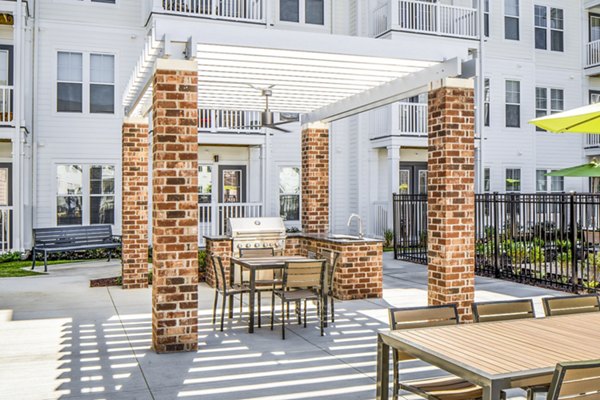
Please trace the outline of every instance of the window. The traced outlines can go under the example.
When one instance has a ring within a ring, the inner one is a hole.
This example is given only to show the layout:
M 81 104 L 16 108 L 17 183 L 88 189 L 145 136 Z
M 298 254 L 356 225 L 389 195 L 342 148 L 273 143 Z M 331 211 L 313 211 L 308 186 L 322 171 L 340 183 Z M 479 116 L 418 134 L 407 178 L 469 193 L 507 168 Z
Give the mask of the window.
M 505 39 L 512 40 L 519 40 L 519 0 L 504 0 L 505 12 L 505 16 L 504 20 L 505 26 Z
M 483 183 L 484 189 L 483 187 L 484 192 L 490 192 L 491 184 L 491 173 L 490 168 L 484 168 L 484 174 Z
M 545 169 L 540 169 L 536 170 L 536 192 L 547 192 L 548 185 L 547 184 L 547 170 Z
M 212 202 L 212 186 L 213 188 L 212 179 L 212 166 L 208 165 L 199 165 L 198 168 L 199 173 L 198 178 L 198 203 L 208 204 Z
M 506 169 L 506 192 L 519 192 L 521 189 L 521 170 L 514 168 Z
M 82 225 L 83 174 L 81 165 L 57 165 L 57 225 Z
M 598 40 L 600 40 L 600 16 L 596 15 L 591 15 L 590 13 L 589 20 L 589 41 L 592 42 Z
M 83 78 L 82 53 L 58 52 L 58 59 L 57 94 L 57 112 L 82 112 L 83 108 L 82 104 Z
M 541 6 L 535 5 L 535 48 L 544 50 L 548 49 L 548 40 L 550 43 L 550 51 L 564 51 L 564 13 L 562 9 L 554 8 L 548 8 L 545 6 Z M 550 18 L 547 17 L 549 13 Z
M 551 191 L 554 192 L 564 192 L 564 177 L 560 176 L 552 176 L 551 179 Z
M 426 170 L 419 170 L 418 173 L 418 193 L 421 194 L 427 194 L 428 190 L 428 178 L 427 180 L 428 175 L 428 171 Z
M 81 113 L 86 112 L 92 113 L 114 114 L 115 110 L 115 56 L 108 54 L 94 54 L 74 52 L 58 52 L 57 83 L 57 112 Z M 89 89 L 84 99 L 84 87 Z
M 279 171 L 279 187 L 280 209 L 280 216 L 286 221 L 300 221 L 300 168 L 296 167 L 282 167 Z
M 548 192 L 548 188 L 550 188 L 550 192 L 564 192 L 564 177 L 554 176 L 548 176 L 546 175 L 554 170 L 546 169 L 537 169 L 536 172 L 536 191 L 541 193 L 542 192 Z M 550 185 L 547 184 L 550 183 Z
M 59 164 L 56 168 L 57 174 L 57 225 L 108 224 L 115 224 L 115 169 L 114 165 Z M 84 182 L 89 183 L 84 186 Z
M 484 11 L 483 15 L 484 21 L 484 35 L 485 37 L 489 37 L 490 15 L 489 0 L 484 0 Z
M 536 117 L 539 117 L 560 112 L 564 110 L 564 91 L 561 89 L 550 89 L 546 88 L 536 87 Z M 536 127 L 536 131 L 544 131 L 542 128 Z M 550 101 L 548 101 L 548 96 L 550 97 Z
M 506 127 L 520 127 L 520 82 L 518 81 L 507 80 L 505 83 L 505 100 L 506 104 L 505 117 Z
M 298 23 L 302 23 L 314 25 L 325 25 L 325 0 L 279 0 L 279 17 L 280 21 Z
M 90 113 L 104 113 L 113 114 L 115 107 L 115 87 L 114 56 L 103 54 L 90 54 Z
M 490 125 L 490 79 L 485 77 L 484 82 L 484 126 L 489 127 Z

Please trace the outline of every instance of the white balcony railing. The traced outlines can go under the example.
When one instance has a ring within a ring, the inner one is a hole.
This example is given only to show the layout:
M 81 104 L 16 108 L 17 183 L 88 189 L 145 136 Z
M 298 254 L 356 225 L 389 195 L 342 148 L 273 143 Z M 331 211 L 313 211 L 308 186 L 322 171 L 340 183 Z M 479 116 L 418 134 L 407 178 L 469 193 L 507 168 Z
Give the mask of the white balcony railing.
M 586 137 L 585 147 L 593 148 L 594 147 L 600 147 L 600 135 L 598 134 L 587 134 Z
M 373 202 L 372 206 L 371 225 L 371 235 L 377 238 L 383 238 L 385 232 L 388 228 L 388 202 Z
M 261 113 L 256 111 L 223 110 L 203 109 L 199 109 L 199 128 L 201 131 L 220 132 L 255 132 L 257 133 L 261 131 L 260 122 L 261 124 Z
M 586 52 L 586 68 L 600 65 L 600 40 L 598 40 L 587 43 Z
M 217 204 L 199 204 L 198 208 L 199 212 L 199 246 L 205 246 L 204 235 L 225 235 L 227 231 L 228 218 L 240 218 L 263 217 L 263 207 L 262 203 L 219 203 Z
M 14 86 L 0 86 L 0 125 L 4 125 L 12 123 L 14 119 L 13 114 L 13 108 Z
M 428 105 L 420 103 L 409 103 L 401 102 L 399 105 L 399 121 L 398 129 L 401 134 L 423 135 L 427 135 L 428 131 Z
M 4 253 L 12 251 L 12 217 L 13 207 L 9 206 L 0 206 L 0 253 Z
M 238 21 L 264 23 L 264 0 L 147 0 L 150 1 L 151 12 L 191 16 L 205 17 Z
M 453 6 L 437 3 L 426 2 L 419 0 L 389 0 L 389 2 L 375 9 L 372 16 L 371 31 L 371 36 L 378 36 L 390 29 L 397 30 L 463 38 L 476 39 L 478 34 L 478 14 L 477 9 L 473 8 Z M 392 18 L 386 16 L 391 14 Z

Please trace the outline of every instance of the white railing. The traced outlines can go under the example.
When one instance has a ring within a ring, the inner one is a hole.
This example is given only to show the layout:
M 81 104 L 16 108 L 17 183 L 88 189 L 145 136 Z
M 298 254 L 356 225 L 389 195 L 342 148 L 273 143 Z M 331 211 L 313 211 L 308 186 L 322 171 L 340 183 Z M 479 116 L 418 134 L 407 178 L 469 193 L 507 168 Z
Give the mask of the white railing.
M 13 114 L 13 106 L 14 86 L 0 86 L 0 125 L 5 124 L 12 123 L 14 119 Z
M 375 237 L 379 238 L 383 238 L 385 232 L 388 228 L 388 202 L 373 202 L 372 207 L 371 230 L 371 234 Z
M 371 18 L 370 34 L 372 37 L 376 37 L 384 33 L 390 29 L 389 23 L 388 8 L 388 4 L 382 4 L 373 11 L 372 20 Z
M 600 147 L 600 135 L 598 134 L 587 134 L 586 136 L 586 140 L 585 147 Z
M 203 109 L 199 109 L 199 128 L 201 131 L 220 132 L 261 132 L 261 113 L 256 111 L 223 110 Z
M 12 251 L 12 216 L 13 206 L 0 206 L 0 253 L 3 253 Z
M 586 68 L 589 67 L 600 65 L 600 40 L 598 40 L 587 43 L 586 54 Z
M 408 31 L 474 39 L 477 38 L 478 14 L 477 9 L 473 8 L 453 6 L 427 2 L 416 0 L 390 0 L 397 1 L 397 21 L 392 20 L 392 29 L 397 29 L 403 31 Z M 392 6 L 391 10 L 396 9 Z
M 398 129 L 401 134 L 428 135 L 428 105 L 420 103 L 411 103 L 401 102 L 399 105 L 399 124 Z
M 150 0 L 152 3 L 152 11 L 155 12 L 191 16 L 197 16 L 248 22 L 265 22 L 263 4 L 263 0 Z
M 219 203 L 217 204 L 199 204 L 199 219 L 198 217 L 199 224 L 198 228 L 199 238 L 199 246 L 205 246 L 204 235 L 225 235 L 227 232 L 227 226 L 229 218 L 242 218 L 263 217 L 263 207 L 262 203 Z

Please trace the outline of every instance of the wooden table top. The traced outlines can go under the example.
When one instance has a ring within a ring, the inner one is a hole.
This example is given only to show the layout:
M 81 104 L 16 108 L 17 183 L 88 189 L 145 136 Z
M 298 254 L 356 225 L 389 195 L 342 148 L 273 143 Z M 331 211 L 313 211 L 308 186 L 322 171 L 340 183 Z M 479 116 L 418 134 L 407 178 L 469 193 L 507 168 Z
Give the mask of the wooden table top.
M 241 265 L 248 268 L 273 267 L 284 267 L 285 262 L 292 261 L 296 261 L 313 260 L 306 257 L 298 256 L 275 256 L 271 257 L 245 257 L 247 258 L 233 257 L 231 258 L 231 262 Z
M 481 376 L 495 379 L 500 376 L 511 377 L 523 376 L 533 372 L 544 373 L 553 371 L 557 363 L 568 361 L 580 361 L 600 359 L 600 312 L 551 317 L 539 319 L 530 319 L 494 322 L 393 331 L 388 333 L 390 337 L 402 343 L 403 348 L 431 355 L 445 362 L 472 371 Z

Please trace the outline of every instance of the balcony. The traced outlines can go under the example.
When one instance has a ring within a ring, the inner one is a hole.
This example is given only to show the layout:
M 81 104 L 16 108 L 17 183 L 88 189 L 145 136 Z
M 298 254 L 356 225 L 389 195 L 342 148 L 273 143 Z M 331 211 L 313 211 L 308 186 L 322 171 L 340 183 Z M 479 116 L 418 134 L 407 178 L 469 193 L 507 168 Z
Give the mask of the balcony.
M 370 118 L 371 132 L 370 136 L 372 140 L 392 136 L 401 136 L 409 138 L 417 138 L 426 137 L 428 133 L 428 105 L 424 103 L 399 102 L 394 104 L 389 107 L 384 107 L 371 111 Z
M 585 68 L 591 68 L 595 67 L 600 66 L 600 40 L 596 40 L 591 42 L 587 43 L 586 47 L 586 51 Z
M 263 133 L 260 126 L 261 120 L 261 113 L 258 111 L 251 111 L 231 110 L 199 109 L 199 131 L 205 132 L 218 133 Z
M 586 134 L 586 137 L 584 147 L 587 149 L 599 149 L 600 147 L 600 135 L 598 134 Z
M 14 124 L 13 106 L 14 102 L 14 86 L 0 86 L 0 126 L 13 126 Z
M 378 37 L 390 31 L 402 31 L 469 39 L 478 39 L 478 9 L 454 6 L 437 3 L 424 2 L 419 0 L 388 0 L 373 11 L 370 29 L 370 36 Z
M 145 7 L 145 16 L 149 16 L 153 13 L 158 14 L 162 14 L 179 15 L 191 17 L 197 17 L 244 22 L 265 23 L 264 0 L 146 0 Z

